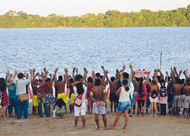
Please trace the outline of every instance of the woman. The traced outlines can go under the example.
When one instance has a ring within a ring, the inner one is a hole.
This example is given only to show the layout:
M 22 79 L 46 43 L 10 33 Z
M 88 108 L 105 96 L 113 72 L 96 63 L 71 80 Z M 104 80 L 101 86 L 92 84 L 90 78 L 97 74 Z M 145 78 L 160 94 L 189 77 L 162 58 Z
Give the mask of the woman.
M 7 109 L 6 108 L 8 104 L 8 97 L 7 93 L 6 88 L 7 87 L 12 85 L 12 83 L 5 83 L 5 79 L 4 78 L 0 78 L 0 114 L 1 112 L 1 106 L 3 109 L 4 118 L 6 118 Z
M 86 120 L 85 118 L 87 106 L 85 99 L 85 94 L 86 96 L 87 89 L 84 89 L 83 83 L 80 80 L 79 82 L 80 78 L 78 75 L 76 78 L 77 81 L 76 82 L 72 84 L 75 95 L 75 100 L 80 97 L 77 96 L 81 96 L 82 97 L 81 101 L 80 105 L 81 104 L 80 106 L 76 106 L 76 102 L 74 100 L 74 107 L 75 123 L 75 128 L 77 128 L 78 120 L 80 113 L 81 115 L 83 126 L 84 130 L 85 128 L 85 124 Z
M 143 82 L 143 78 L 141 77 L 139 82 L 136 83 L 138 88 L 136 97 L 138 104 L 137 112 L 137 116 L 140 116 L 140 113 L 142 113 L 142 117 L 144 117 L 144 108 L 145 110 L 144 105 L 147 98 L 146 96 L 147 92 L 146 87 L 145 89 L 145 84 Z M 142 111 L 140 111 L 141 108 Z
M 18 76 L 17 73 L 17 71 L 15 71 L 15 74 L 13 78 L 16 76 L 16 74 L 18 78 L 18 80 L 14 79 L 13 82 L 16 86 L 17 90 L 17 95 L 16 99 L 18 99 L 19 95 L 25 95 L 26 93 L 26 85 L 31 82 L 31 79 L 24 79 L 25 77 L 23 73 L 19 73 Z M 16 104 L 17 110 L 17 119 L 21 119 L 22 111 L 24 107 L 24 118 L 27 119 L 28 117 L 28 109 L 29 105 L 28 101 L 18 101 L 17 106 Z M 30 71 L 30 78 L 32 78 L 32 71 Z
M 153 117 L 153 109 L 154 111 L 154 117 L 157 117 L 156 112 L 157 114 L 157 105 L 159 92 L 158 89 L 158 83 L 156 75 L 157 75 L 157 72 L 155 72 L 153 78 L 152 83 L 149 82 L 149 80 L 147 80 L 149 85 L 150 85 L 151 90 L 150 93 L 149 100 L 150 98 L 151 109 L 151 113 L 150 117 Z M 150 73 L 149 71 L 147 78 L 148 79 L 149 79 L 149 75 Z
M 124 110 L 125 118 L 125 124 L 123 128 L 123 129 L 127 129 L 128 117 L 128 112 L 131 106 L 130 95 L 131 94 L 128 86 L 126 85 L 128 85 L 128 81 L 127 80 L 123 80 L 122 83 L 122 87 L 120 87 L 116 94 L 117 95 L 119 96 L 119 102 L 117 114 L 113 125 L 111 128 L 112 129 L 116 129 L 116 125 L 120 117 L 120 116 L 123 112 Z

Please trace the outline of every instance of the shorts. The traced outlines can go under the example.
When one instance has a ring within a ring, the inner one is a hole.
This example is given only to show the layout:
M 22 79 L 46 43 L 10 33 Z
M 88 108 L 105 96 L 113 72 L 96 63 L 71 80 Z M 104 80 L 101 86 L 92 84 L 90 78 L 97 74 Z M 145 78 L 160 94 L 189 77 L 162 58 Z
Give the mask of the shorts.
M 51 94 L 46 94 L 46 97 L 47 105 L 52 104 L 54 106 L 56 103 L 53 95 Z
M 144 107 L 145 101 L 146 100 L 138 100 L 138 108 L 143 107 Z
M 116 109 L 120 112 L 122 112 L 126 109 L 127 110 L 129 110 L 131 106 L 131 101 L 127 101 L 125 102 L 119 102 L 118 109 Z
M 173 101 L 173 106 L 171 107 L 177 108 L 175 107 L 181 108 L 182 104 L 181 98 L 181 94 L 180 96 L 174 96 Z
M 185 108 L 184 107 L 185 95 L 181 95 L 181 100 L 182 104 L 181 102 L 181 108 Z
M 34 95 L 32 100 L 33 102 L 33 106 L 38 106 L 38 102 L 37 95 Z
M 110 97 L 109 98 L 111 102 L 114 101 L 114 102 L 118 102 L 119 98 L 116 94 L 117 93 L 114 93 L 110 92 Z
M 156 102 L 157 104 L 158 101 L 158 97 L 155 98 L 149 97 L 150 102 Z
M 184 108 L 188 109 L 186 108 L 190 108 L 190 96 L 185 96 L 184 107 Z
M 38 103 L 42 103 L 45 104 L 46 102 L 46 97 L 45 96 L 43 97 L 37 97 Z
M 96 102 L 93 102 L 93 104 L 92 113 L 97 114 L 102 114 L 102 115 L 106 114 L 106 109 L 104 105 L 103 107 L 103 103 L 105 102 L 101 101 L 99 106 Z
M 74 107 L 74 114 L 75 116 L 79 116 L 81 113 L 81 116 L 85 116 L 86 114 L 86 110 L 87 110 L 86 106 L 82 106 L 79 108 L 75 106 Z
M 65 103 L 66 105 L 68 103 L 66 93 L 60 93 L 57 95 L 57 99 L 62 98 L 62 99 Z
M 136 97 L 137 93 L 138 92 L 134 92 L 133 95 L 133 99 L 132 104 L 135 105 L 137 101 Z

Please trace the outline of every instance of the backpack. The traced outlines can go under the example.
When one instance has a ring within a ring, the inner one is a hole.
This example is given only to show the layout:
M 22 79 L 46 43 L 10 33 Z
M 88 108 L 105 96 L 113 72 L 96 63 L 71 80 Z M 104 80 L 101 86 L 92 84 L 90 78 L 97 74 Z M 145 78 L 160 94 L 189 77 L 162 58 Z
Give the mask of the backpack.
M 157 96 L 157 91 L 155 90 L 153 90 L 151 94 L 152 99 L 153 98 L 156 98 Z
M 79 108 L 82 106 L 83 94 L 78 94 L 74 100 L 74 106 L 75 106 Z
M 159 92 L 160 90 L 160 97 L 164 97 L 167 96 L 167 89 L 164 84 L 162 87 L 161 85 Z

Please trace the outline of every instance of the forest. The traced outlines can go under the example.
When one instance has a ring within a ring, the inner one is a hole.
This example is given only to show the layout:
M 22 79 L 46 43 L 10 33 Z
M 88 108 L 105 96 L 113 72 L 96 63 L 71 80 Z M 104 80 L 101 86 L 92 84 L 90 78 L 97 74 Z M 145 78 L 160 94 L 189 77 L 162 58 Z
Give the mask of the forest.
M 54 14 L 51 14 L 46 17 L 41 16 L 37 15 L 28 14 L 22 11 L 17 12 L 11 10 L 4 14 L 5 15 L 0 15 L 0 28 L 45 28 L 68 27 L 158 27 L 181 26 L 190 26 L 190 5 L 188 5 L 187 8 L 180 8 L 172 10 L 165 11 L 159 10 L 161 11 L 152 11 L 144 9 L 143 9 L 139 12 L 122 12 L 115 10 L 108 10 L 107 12 L 103 13 L 94 14 L 92 13 L 88 13 L 81 16 L 65 16 L 62 14 L 58 15 Z

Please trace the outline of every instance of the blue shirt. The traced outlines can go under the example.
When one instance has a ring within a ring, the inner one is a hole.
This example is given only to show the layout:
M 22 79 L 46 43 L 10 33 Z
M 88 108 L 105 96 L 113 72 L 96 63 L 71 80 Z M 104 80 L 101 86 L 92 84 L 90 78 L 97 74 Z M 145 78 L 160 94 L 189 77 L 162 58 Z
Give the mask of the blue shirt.
M 8 98 L 16 98 L 16 85 L 12 85 L 8 87 Z

